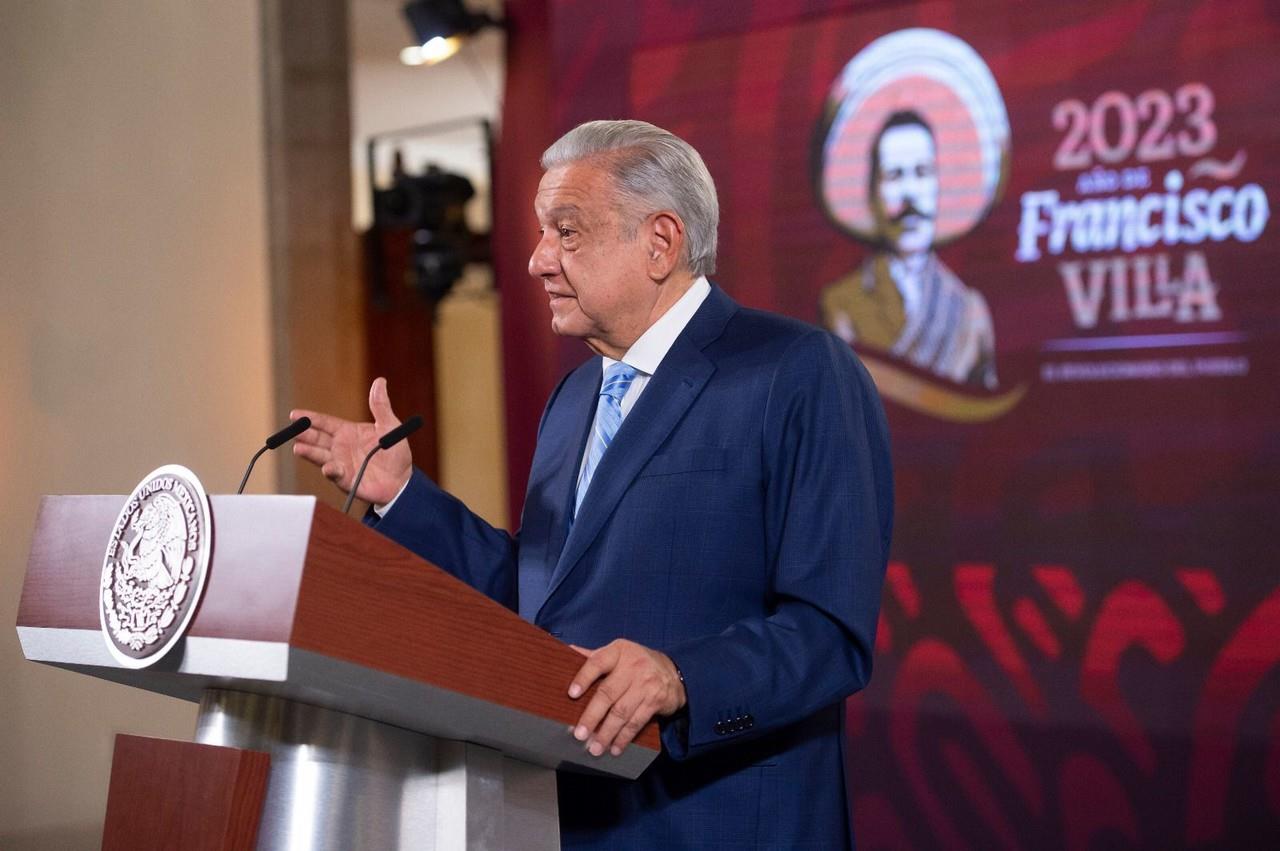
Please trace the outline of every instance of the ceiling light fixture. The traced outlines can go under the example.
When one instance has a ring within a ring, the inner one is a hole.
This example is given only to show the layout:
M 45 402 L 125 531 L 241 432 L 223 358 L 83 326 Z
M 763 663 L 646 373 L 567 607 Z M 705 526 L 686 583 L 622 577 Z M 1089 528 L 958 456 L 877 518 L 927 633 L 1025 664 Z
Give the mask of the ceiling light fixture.
M 462 0 L 413 0 L 405 5 L 403 11 L 416 40 L 415 44 L 401 51 L 400 58 L 403 63 L 411 66 L 432 65 L 447 59 L 458 51 L 466 39 L 487 27 L 503 27 L 502 23 L 483 13 L 473 13 L 467 10 Z
M 447 38 L 435 35 L 422 45 L 412 45 L 403 49 L 400 54 L 400 59 L 403 64 L 411 66 L 430 65 L 436 64 L 454 55 L 462 45 L 462 38 L 455 36 Z

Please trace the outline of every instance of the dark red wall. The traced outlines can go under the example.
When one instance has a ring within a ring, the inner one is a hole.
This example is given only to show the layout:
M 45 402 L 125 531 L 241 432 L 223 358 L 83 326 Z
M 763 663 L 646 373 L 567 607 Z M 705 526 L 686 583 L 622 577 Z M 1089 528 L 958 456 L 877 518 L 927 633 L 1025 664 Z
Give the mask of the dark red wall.
M 722 194 L 719 284 L 741 302 L 817 321 L 822 289 L 860 266 L 869 249 L 832 225 L 815 190 L 826 98 L 843 66 L 876 38 L 911 26 L 941 29 L 972 45 L 996 79 L 1012 128 L 1007 184 L 987 217 L 972 232 L 939 250 L 938 257 L 987 301 L 994 327 L 1000 388 L 986 393 L 947 384 L 868 349 L 859 353 L 891 370 L 896 390 L 884 387 L 894 438 L 898 518 L 872 687 L 849 702 L 851 794 L 860 847 L 1247 847 L 1280 839 L 1280 589 L 1273 548 L 1280 523 L 1280 311 L 1274 281 L 1280 257 L 1272 221 L 1251 241 L 1232 237 L 1111 251 L 1067 250 L 1024 263 L 1015 257 L 1024 195 L 1046 189 L 1071 202 L 1127 194 L 1092 191 L 1059 159 L 1072 129 L 1063 102 L 1078 100 L 1087 113 L 1106 92 L 1111 103 L 1167 99 L 1175 111 L 1162 132 L 1152 111 L 1138 116 L 1134 144 L 1124 151 L 1121 107 L 1101 110 L 1100 138 L 1116 161 L 1102 164 L 1151 183 L 1128 194 L 1162 193 L 1170 170 L 1185 175 L 1186 189 L 1255 186 L 1274 204 L 1280 179 L 1280 10 L 1265 2 L 874 2 L 509 2 L 513 31 L 496 201 L 513 502 L 519 506 L 539 413 L 551 386 L 586 350 L 551 337 L 544 299 L 523 268 L 537 231 L 530 211 L 540 152 L 554 137 L 583 119 L 635 116 L 672 129 L 701 150 Z M 1218 312 L 1202 310 L 1186 322 L 1116 310 L 1111 278 L 1102 283 L 1098 324 L 1082 328 L 1062 264 L 1115 258 L 1133 276 L 1133 258 L 1163 255 L 1175 278 L 1203 261 Z M 1137 143 L 1196 133 L 1191 84 L 1211 90 L 1215 140 L 1205 155 L 1142 156 Z M 904 404 L 902 386 L 981 401 L 1020 391 L 1009 410 L 980 421 L 957 421 L 946 405 Z

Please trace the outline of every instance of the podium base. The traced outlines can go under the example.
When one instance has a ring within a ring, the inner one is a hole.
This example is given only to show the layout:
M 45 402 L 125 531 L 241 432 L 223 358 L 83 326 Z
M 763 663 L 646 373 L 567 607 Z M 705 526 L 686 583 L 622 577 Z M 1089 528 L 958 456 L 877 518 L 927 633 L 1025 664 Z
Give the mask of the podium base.
M 368 719 L 272 696 L 209 688 L 200 702 L 195 742 L 270 753 L 270 773 L 257 840 L 257 850 L 308 849 L 319 851 L 426 849 L 479 851 L 513 848 L 547 851 L 560 848 L 555 771 L 508 758 L 496 750 L 468 743 L 439 739 Z
M 254 851 L 269 772 L 268 754 L 180 741 L 117 734 L 115 744 L 102 845 L 103 851 L 166 851 L 177 848 L 186 851 Z

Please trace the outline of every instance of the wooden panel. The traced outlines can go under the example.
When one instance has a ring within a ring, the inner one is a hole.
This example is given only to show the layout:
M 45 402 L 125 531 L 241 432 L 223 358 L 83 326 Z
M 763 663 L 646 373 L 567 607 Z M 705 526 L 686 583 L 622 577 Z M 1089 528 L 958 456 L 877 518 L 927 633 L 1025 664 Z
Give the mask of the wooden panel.
M 189 631 L 188 635 L 286 642 L 300 580 L 315 502 L 311 497 L 254 496 L 211 496 L 214 533 L 210 573 L 204 598 Z
M 428 569 L 416 555 L 322 504 L 317 509 L 291 645 L 458 692 L 567 724 L 575 722 L 589 698 L 569 699 L 565 690 L 583 660 L 573 649 L 439 569 Z M 643 746 L 660 751 L 657 723 L 650 723 L 636 740 Z
M 214 550 L 211 577 L 190 633 L 193 637 L 253 639 L 292 646 L 337 661 L 404 678 L 567 725 L 576 720 L 585 702 L 568 699 L 565 689 L 582 660 L 571 648 L 381 535 L 309 497 L 213 496 Z M 18 618 L 21 627 L 55 627 L 78 632 L 63 638 L 79 640 L 98 631 L 97 592 L 103 549 L 123 497 L 47 497 L 42 504 Z M 189 698 L 208 683 L 198 676 L 161 670 L 125 671 L 112 667 L 92 667 L 87 673 Z M 288 676 L 299 691 L 295 698 L 319 700 L 342 691 L 324 683 L 305 682 L 305 671 Z M 651 723 L 638 740 L 643 747 L 659 751 L 657 726 Z M 239 676 L 234 663 L 245 650 L 234 646 L 221 676 Z M 60 664 L 76 664 L 80 658 L 56 655 L 39 657 Z M 245 679 L 236 686 L 254 690 L 267 684 Z
M 266 753 L 168 740 L 122 735 L 116 737 L 102 849 L 106 851 L 169 851 L 252 851 L 256 842 L 269 773 L 270 757 Z
M 37 516 L 17 620 L 17 625 L 89 629 L 99 629 L 98 592 L 106 545 L 115 521 L 126 499 L 126 495 L 95 495 L 91 496 L 46 496 L 42 498 Z
M 313 497 L 213 496 L 211 502 L 214 547 L 206 591 L 188 635 L 287 642 L 309 534 L 314 501 Z M 125 496 L 44 496 L 39 509 L 17 621 L 19 625 L 98 630 L 100 626 L 97 595 L 106 545 Z

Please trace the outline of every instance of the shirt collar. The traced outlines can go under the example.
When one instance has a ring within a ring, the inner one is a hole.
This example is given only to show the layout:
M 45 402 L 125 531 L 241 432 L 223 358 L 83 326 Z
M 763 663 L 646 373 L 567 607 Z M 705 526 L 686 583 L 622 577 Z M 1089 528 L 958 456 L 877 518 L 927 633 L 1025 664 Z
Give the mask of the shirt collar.
M 643 333 L 622 357 L 621 361 L 631 366 L 641 373 L 652 376 L 678 337 L 710 293 L 710 285 L 705 276 L 699 276 L 679 300 Z M 619 361 L 603 356 L 603 370 Z

